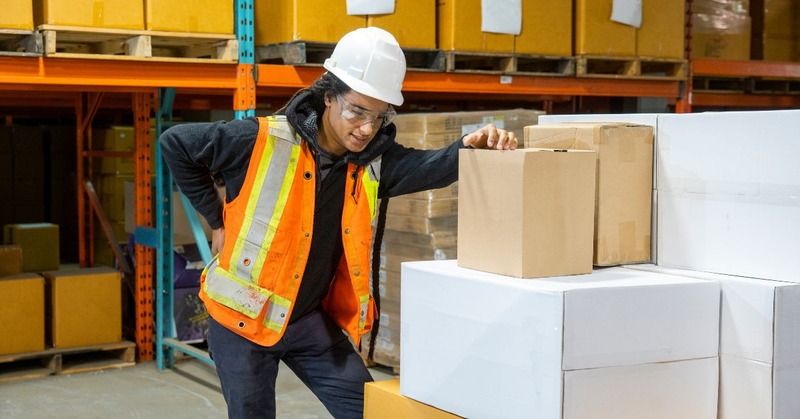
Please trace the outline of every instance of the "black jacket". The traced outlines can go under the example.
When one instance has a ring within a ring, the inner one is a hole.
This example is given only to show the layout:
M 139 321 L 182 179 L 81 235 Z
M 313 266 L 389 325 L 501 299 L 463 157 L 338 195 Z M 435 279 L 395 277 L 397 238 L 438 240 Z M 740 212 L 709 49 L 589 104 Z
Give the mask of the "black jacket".
M 287 107 L 285 113 L 289 122 L 308 144 L 315 155 L 317 171 L 317 190 L 312 241 L 308 262 L 292 315 L 291 322 L 317 308 L 325 295 L 343 251 L 340 228 L 347 162 L 363 165 L 382 155 L 379 197 L 385 198 L 447 186 L 456 180 L 458 175 L 458 150 L 464 146 L 461 141 L 439 150 L 417 150 L 405 147 L 395 142 L 395 128 L 393 124 L 381 129 L 361 153 L 348 153 L 341 157 L 330 155 L 317 145 L 318 122 L 324 110 L 316 105 L 307 91 L 297 95 Z M 164 132 L 160 139 L 162 153 L 178 187 L 214 229 L 223 227 L 222 216 L 223 203 L 218 199 L 212 174 L 223 177 L 226 187 L 226 200 L 229 202 L 238 196 L 245 178 L 259 128 L 257 118 L 225 122 L 184 124 L 175 126 Z

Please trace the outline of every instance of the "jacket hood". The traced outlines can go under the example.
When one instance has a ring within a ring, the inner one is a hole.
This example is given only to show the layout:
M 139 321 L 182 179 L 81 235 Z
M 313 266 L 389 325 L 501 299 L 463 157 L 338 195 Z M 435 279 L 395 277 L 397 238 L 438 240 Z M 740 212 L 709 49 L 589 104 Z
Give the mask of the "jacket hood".
M 300 92 L 292 98 L 285 110 L 285 114 L 289 122 L 305 141 L 309 143 L 316 152 L 323 152 L 318 143 L 318 134 L 321 122 L 321 117 L 325 109 L 324 101 L 317 97 L 310 91 L 306 90 Z M 345 161 L 356 165 L 363 166 L 378 157 L 391 147 L 395 141 L 396 129 L 395 124 L 391 124 L 386 127 L 380 129 L 364 150 L 358 153 L 347 152 L 343 157 Z

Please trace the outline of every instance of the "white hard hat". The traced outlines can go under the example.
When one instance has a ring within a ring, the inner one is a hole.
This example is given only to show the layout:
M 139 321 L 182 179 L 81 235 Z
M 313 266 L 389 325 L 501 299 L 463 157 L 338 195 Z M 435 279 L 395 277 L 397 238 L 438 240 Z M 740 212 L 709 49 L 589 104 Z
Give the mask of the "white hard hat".
M 326 59 L 324 63 L 324 68 L 335 75 L 356 92 L 398 106 L 402 105 L 403 99 L 401 91 L 406 69 L 405 57 L 396 39 L 388 31 L 375 27 L 357 29 L 348 33 L 341 38 L 334 49 L 330 58 Z

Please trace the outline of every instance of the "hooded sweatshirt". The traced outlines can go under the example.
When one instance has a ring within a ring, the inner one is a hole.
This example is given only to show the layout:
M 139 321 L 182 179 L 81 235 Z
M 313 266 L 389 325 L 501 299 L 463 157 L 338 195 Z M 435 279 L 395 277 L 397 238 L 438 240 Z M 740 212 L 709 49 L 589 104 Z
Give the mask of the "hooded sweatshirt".
M 458 179 L 458 150 L 464 147 L 461 140 L 439 150 L 417 150 L 405 147 L 395 142 L 396 127 L 392 124 L 380 129 L 364 150 L 358 153 L 349 152 L 342 156 L 331 155 L 318 145 L 317 136 L 325 103 L 313 98 L 311 92 L 303 91 L 294 97 L 285 110 L 288 121 L 307 143 L 315 158 L 317 174 L 313 236 L 307 264 L 290 321 L 294 321 L 320 307 L 342 255 L 341 223 L 347 163 L 363 166 L 381 155 L 381 168 L 379 198 L 387 198 L 420 191 L 445 187 Z M 213 229 L 223 228 L 223 204 L 218 197 L 213 176 L 221 177 L 225 184 L 226 201 L 230 202 L 238 196 L 245 178 L 260 125 L 255 117 L 239 120 L 177 125 L 165 131 L 159 139 L 162 153 L 177 185 Z

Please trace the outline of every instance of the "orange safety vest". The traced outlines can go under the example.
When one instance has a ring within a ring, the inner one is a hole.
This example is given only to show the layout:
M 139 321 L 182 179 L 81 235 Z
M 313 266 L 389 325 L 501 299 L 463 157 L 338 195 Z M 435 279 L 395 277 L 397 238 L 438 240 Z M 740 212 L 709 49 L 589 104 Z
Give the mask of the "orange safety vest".
M 244 183 L 238 197 L 224 205 L 225 240 L 222 250 L 202 272 L 200 295 L 212 317 L 227 328 L 260 345 L 271 346 L 278 342 L 286 329 L 305 269 L 312 239 L 316 184 L 315 161 L 307 145 L 289 124 L 283 115 L 259 119 L 259 131 Z M 341 227 L 344 251 L 328 293 L 323 302 L 323 307 L 339 326 L 351 336 L 357 346 L 361 337 L 371 329 L 376 313 L 370 290 L 369 280 L 372 233 L 371 223 L 376 214 L 380 166 L 380 158 L 363 167 L 348 163 Z

